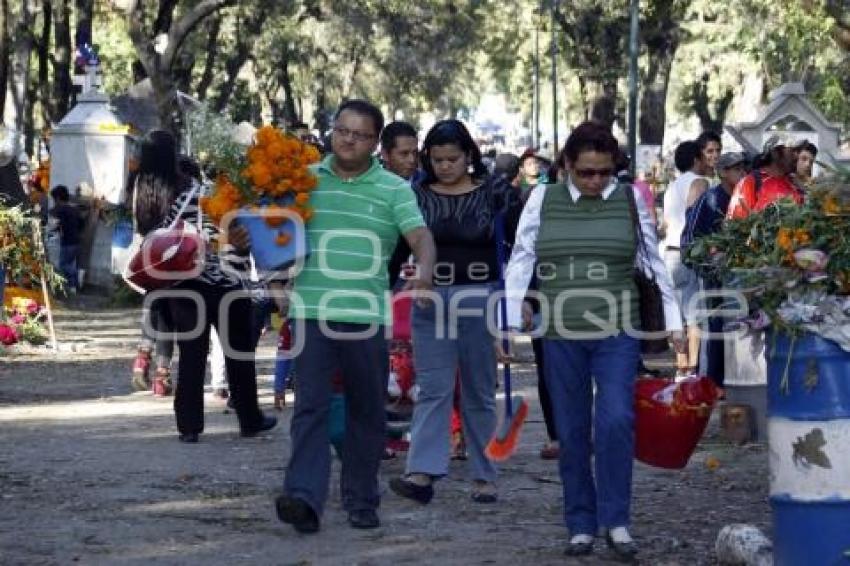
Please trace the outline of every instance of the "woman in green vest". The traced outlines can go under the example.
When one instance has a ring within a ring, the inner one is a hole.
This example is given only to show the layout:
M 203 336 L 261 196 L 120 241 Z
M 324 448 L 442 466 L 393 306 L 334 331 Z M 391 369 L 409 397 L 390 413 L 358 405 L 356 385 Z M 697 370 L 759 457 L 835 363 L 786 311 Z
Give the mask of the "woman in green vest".
M 672 332 L 676 349 L 684 348 L 680 312 L 663 262 L 658 254 L 655 229 L 643 199 L 635 197 L 632 186 L 618 183 L 615 176 L 618 145 L 609 128 L 597 122 L 584 122 L 573 131 L 563 149 L 567 173 L 564 184 L 544 185 L 534 189 L 522 213 L 514 248 L 506 273 L 509 326 L 529 330 L 531 322 L 529 310 L 522 305 L 535 269 L 540 288 L 535 294 L 541 304 L 545 380 L 551 396 L 560 448 L 559 469 L 563 485 L 565 522 L 571 537 L 566 551 L 570 556 L 591 554 L 595 535 L 603 528 L 608 545 L 620 560 L 631 561 L 638 551 L 629 533 L 634 433 L 634 384 L 640 359 L 638 294 L 633 275 L 637 267 L 656 279 L 662 292 L 667 330 Z M 637 223 L 647 245 L 638 247 Z M 591 463 L 591 452 L 595 457 L 595 479 Z

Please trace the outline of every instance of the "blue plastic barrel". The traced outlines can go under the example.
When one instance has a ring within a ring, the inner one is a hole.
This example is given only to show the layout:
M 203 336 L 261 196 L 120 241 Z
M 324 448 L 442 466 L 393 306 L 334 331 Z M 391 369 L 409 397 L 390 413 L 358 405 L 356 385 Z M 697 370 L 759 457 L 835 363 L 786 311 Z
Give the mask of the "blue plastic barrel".
M 836 343 L 813 334 L 805 334 L 793 340 L 784 333 L 768 337 L 768 433 L 770 449 L 770 499 L 773 512 L 774 563 L 778 566 L 850 566 L 850 354 L 839 347 Z M 787 366 L 787 383 L 782 385 Z
M 113 227 L 112 242 L 113 247 L 128 249 L 133 242 L 133 226 L 131 221 L 127 220 L 122 220 L 117 222 Z
M 308 244 L 303 224 L 288 219 L 278 226 L 274 227 L 267 225 L 263 211 L 262 205 L 256 211 L 246 208 L 240 211 L 237 222 L 248 230 L 251 240 L 251 252 L 258 270 L 265 271 L 285 270 L 291 266 L 297 261 L 306 258 L 309 252 Z M 289 236 L 288 244 L 278 244 L 276 238 L 281 232 Z M 290 202 L 292 198 L 278 203 L 284 206 Z

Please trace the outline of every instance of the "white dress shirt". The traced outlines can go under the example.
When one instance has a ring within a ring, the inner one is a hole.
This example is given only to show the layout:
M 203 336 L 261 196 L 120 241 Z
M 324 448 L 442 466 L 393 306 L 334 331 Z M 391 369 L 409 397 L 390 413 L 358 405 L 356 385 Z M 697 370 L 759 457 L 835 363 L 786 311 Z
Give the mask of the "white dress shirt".
M 537 261 L 536 246 L 541 220 L 541 212 L 547 185 L 538 185 L 532 191 L 525 205 L 518 224 L 512 254 L 505 272 L 505 283 L 507 303 L 507 316 L 509 328 L 518 328 L 522 326 L 522 304 L 532 278 Z M 635 192 L 635 201 L 641 228 L 646 246 L 637 245 L 636 264 L 649 278 L 655 277 L 663 298 L 666 331 L 682 330 L 682 318 L 679 306 L 673 291 L 673 285 L 664 263 L 659 254 L 656 228 L 644 201 L 630 184 L 629 189 Z M 607 200 L 617 187 L 617 181 L 613 180 L 602 192 L 602 199 Z M 582 196 L 578 189 L 570 182 L 567 188 L 574 203 Z

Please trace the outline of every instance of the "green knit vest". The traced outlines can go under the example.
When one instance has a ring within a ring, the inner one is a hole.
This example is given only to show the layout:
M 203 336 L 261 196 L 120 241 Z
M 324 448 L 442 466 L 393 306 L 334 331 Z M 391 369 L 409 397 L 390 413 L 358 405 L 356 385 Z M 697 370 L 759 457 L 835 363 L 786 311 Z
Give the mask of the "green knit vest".
M 640 327 L 637 290 L 634 280 L 636 238 L 625 186 L 619 185 L 607 200 L 582 197 L 574 203 L 566 185 L 547 185 L 541 212 L 541 222 L 536 245 L 539 281 L 539 291 L 547 298 L 548 321 L 546 327 L 546 338 L 582 338 L 563 333 L 565 328 L 568 332 L 612 332 Z M 597 323 L 587 319 L 596 317 Z

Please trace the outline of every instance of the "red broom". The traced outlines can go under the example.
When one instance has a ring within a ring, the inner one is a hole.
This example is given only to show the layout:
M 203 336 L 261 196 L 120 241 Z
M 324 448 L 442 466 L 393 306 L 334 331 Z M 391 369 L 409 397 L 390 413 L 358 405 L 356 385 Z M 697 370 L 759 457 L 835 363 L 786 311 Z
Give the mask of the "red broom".
M 505 461 L 515 452 L 517 445 L 521 428 L 528 414 L 528 405 L 520 395 L 512 396 L 510 362 L 506 360 L 503 364 L 505 393 L 505 412 L 503 420 L 485 449 L 485 455 L 490 459 L 496 461 Z M 503 215 L 498 214 L 495 221 L 497 250 L 500 273 L 500 287 L 503 293 L 499 303 L 501 314 L 503 336 L 502 341 L 503 349 L 507 355 L 509 349 L 509 343 L 507 331 L 507 304 L 506 306 L 504 268 L 506 260 Z

